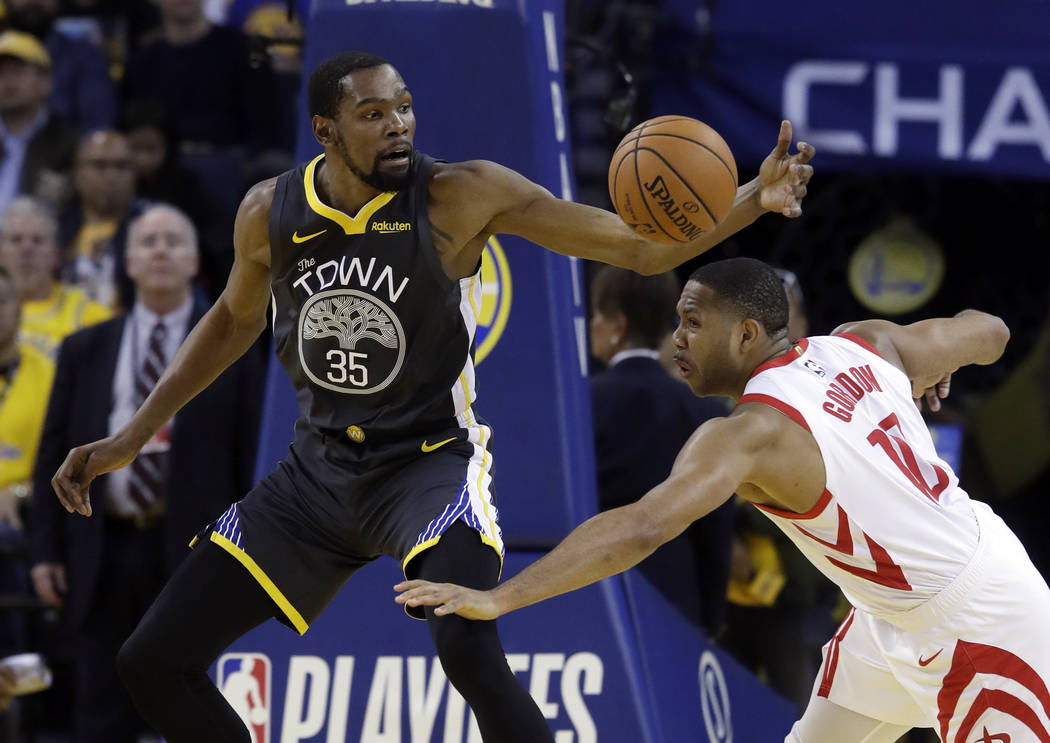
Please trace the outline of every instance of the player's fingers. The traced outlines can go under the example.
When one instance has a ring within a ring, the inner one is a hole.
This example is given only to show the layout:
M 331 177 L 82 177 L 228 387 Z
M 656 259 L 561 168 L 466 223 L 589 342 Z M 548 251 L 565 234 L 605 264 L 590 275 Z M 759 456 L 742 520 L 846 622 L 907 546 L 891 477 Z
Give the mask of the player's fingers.
M 394 586 L 394 590 L 401 592 L 429 584 L 427 581 L 416 579 L 411 580 L 406 580 L 399 583 Z
M 782 158 L 786 157 L 791 143 L 792 135 L 792 129 L 789 121 L 783 120 L 781 124 L 777 143 L 773 152 L 773 157 Z
M 66 491 L 67 486 L 64 478 L 56 474 L 51 483 L 54 491 L 60 502 L 69 513 L 73 513 L 74 509 L 73 501 Z
M 814 170 L 812 166 L 798 163 L 794 163 L 796 178 L 800 184 L 806 184 L 812 177 Z
M 937 395 L 936 388 L 931 388 L 926 391 L 924 396 L 928 407 L 931 412 L 936 412 L 940 410 L 941 406 L 940 400 Z
M 950 394 L 951 374 L 947 374 L 940 380 L 936 386 L 937 395 L 941 398 L 945 398 Z
M 815 148 L 807 142 L 801 141 L 797 144 L 798 152 L 796 156 L 797 160 L 796 161 L 800 163 L 807 163 L 815 154 Z
M 785 206 L 782 210 L 782 214 L 787 217 L 791 218 L 795 218 L 801 216 L 802 210 L 800 206 L 796 204 Z
M 799 202 L 803 200 L 806 195 L 808 191 L 806 185 L 802 184 L 793 187 L 792 192 L 793 197 Z

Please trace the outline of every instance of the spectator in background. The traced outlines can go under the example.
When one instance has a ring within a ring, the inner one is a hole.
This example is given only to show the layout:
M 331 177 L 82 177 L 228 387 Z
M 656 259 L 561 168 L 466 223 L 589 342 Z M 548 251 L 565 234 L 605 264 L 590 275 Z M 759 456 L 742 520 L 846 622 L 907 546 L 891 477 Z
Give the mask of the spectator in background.
M 22 527 L 21 507 L 31 492 L 31 477 L 54 371 L 53 363 L 44 355 L 17 340 L 21 305 L 10 273 L 0 266 L 0 524 L 19 531 Z
M 795 704 L 800 713 L 805 710 L 821 660 L 821 647 L 834 630 L 833 611 L 839 596 L 839 590 L 797 550 L 779 528 L 750 504 L 741 502 L 738 509 L 736 527 L 733 537 L 726 632 L 722 639 L 722 645 L 744 665 L 764 679 L 772 688 Z M 803 293 L 796 274 L 784 269 L 775 269 L 785 289 L 789 307 L 788 337 L 793 342 L 808 335 L 808 324 Z
M 273 77 L 268 67 L 250 68 L 248 45 L 239 30 L 212 25 L 205 14 L 202 0 L 154 0 L 161 13 L 162 37 L 142 47 L 129 58 L 124 83 L 125 100 L 136 100 L 159 96 L 171 119 L 172 131 L 185 153 L 207 153 L 236 149 L 246 144 L 254 153 L 278 145 L 274 128 L 275 117 L 266 112 L 284 110 L 285 103 L 273 100 Z
M 51 59 L 43 45 L 32 35 L 19 31 L 5 31 L 0 36 L 0 213 L 19 194 L 31 194 L 43 197 L 58 205 L 68 192 L 68 173 L 73 160 L 77 134 L 75 127 L 50 111 L 46 102 L 52 88 Z
M 46 202 L 25 196 L 16 198 L 0 217 L 0 263 L 11 275 L 22 301 L 21 341 L 54 360 L 62 338 L 81 327 L 107 319 L 112 314 L 109 308 L 90 300 L 84 291 L 61 283 L 56 279 L 59 262 L 59 249 L 57 239 L 57 220 Z
M 225 284 L 233 259 L 232 246 L 229 240 L 233 225 L 210 201 L 205 186 L 197 175 L 180 164 L 178 153 L 178 143 L 172 138 L 163 106 L 156 98 L 128 102 L 121 115 L 121 128 L 130 143 L 136 179 L 136 191 L 139 197 L 151 202 L 169 203 L 186 212 L 196 227 L 200 238 L 201 272 L 202 283 L 209 296 L 217 296 Z M 284 168 L 270 175 L 283 172 Z
M 716 399 L 695 397 L 689 388 L 671 378 L 660 363 L 657 349 L 669 333 L 681 287 L 673 272 L 646 277 L 621 268 L 601 266 L 591 284 L 592 314 L 590 324 L 591 352 L 609 367 L 591 380 L 599 504 L 602 511 L 635 502 L 669 475 L 676 455 L 695 429 L 708 418 L 725 415 L 728 409 Z M 735 509 L 731 501 L 695 523 L 640 564 L 638 569 L 679 611 L 713 635 L 719 631 L 723 618 L 729 566 L 731 527 Z
M 83 139 L 76 153 L 73 176 L 76 200 L 62 215 L 60 222 L 60 238 L 67 251 L 65 277 L 68 282 L 86 291 L 90 298 L 109 307 L 128 307 L 133 300 L 134 288 L 124 269 L 123 251 L 128 222 L 142 211 L 145 205 L 135 196 L 135 173 L 131 148 L 126 136 L 113 131 L 99 131 Z
M 261 403 L 263 364 L 261 354 L 249 352 L 184 409 L 146 445 L 144 467 L 132 466 L 99 480 L 96 489 L 97 517 L 73 520 L 54 497 L 34 499 L 31 532 L 34 588 L 45 602 L 65 608 L 64 629 L 76 636 L 74 724 L 78 743 L 135 743 L 142 725 L 116 675 L 116 652 L 186 552 L 188 541 L 199 526 L 221 513 L 251 485 Z M 49 482 L 70 447 L 117 431 L 131 416 L 192 327 L 208 308 L 194 299 L 191 282 L 198 265 L 195 230 L 186 215 L 169 205 L 154 205 L 132 222 L 128 231 L 127 272 L 136 285 L 136 300 L 128 315 L 80 331 L 67 338 L 59 352 L 56 387 L 48 408 L 43 442 L 35 470 L 36 487 L 50 490 Z
M 85 134 L 99 129 L 110 128 L 115 123 L 117 107 L 116 90 L 109 73 L 107 60 L 99 47 L 87 40 L 68 36 L 54 27 L 59 8 L 59 0 L 4 0 L 7 10 L 8 27 L 31 34 L 44 43 L 52 63 L 52 88 L 49 105 L 51 110 L 77 126 Z

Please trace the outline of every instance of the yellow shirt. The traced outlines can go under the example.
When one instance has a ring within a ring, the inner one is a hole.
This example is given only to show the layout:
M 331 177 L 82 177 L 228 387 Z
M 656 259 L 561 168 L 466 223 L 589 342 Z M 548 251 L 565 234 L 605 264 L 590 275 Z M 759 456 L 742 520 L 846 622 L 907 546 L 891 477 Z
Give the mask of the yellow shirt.
M 30 480 L 42 430 L 55 370 L 54 363 L 45 355 L 25 344 L 19 344 L 20 360 L 11 380 L 0 379 L 0 488 Z
M 20 342 L 31 346 L 53 360 L 57 357 L 58 346 L 65 337 L 76 330 L 110 318 L 113 312 L 107 307 L 90 299 L 83 289 L 56 283 L 47 299 L 23 302 L 20 330 Z

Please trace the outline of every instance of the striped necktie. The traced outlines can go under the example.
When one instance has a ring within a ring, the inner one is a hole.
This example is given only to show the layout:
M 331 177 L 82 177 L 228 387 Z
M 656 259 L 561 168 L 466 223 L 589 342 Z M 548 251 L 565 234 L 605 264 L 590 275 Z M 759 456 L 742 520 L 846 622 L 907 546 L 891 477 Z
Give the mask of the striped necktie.
M 128 486 L 129 495 L 144 515 L 156 515 L 162 512 L 166 486 L 168 451 L 143 451 L 130 465 L 130 474 Z M 166 366 L 164 344 L 168 330 L 163 323 L 158 321 L 151 332 L 146 353 L 141 367 L 135 370 L 134 387 L 137 404 L 139 407 L 155 386 Z

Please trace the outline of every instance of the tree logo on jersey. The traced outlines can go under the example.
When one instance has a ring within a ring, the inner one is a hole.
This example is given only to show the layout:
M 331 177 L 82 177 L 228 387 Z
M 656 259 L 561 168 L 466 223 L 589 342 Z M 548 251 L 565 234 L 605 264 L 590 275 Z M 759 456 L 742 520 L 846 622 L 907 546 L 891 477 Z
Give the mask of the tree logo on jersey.
M 387 305 L 377 298 L 356 290 L 338 289 L 314 294 L 300 311 L 299 336 L 299 354 L 302 367 L 309 380 L 324 388 L 345 394 L 368 394 L 384 389 L 393 381 L 400 369 L 405 355 L 404 333 L 399 319 Z
M 699 674 L 699 685 L 702 713 L 709 743 L 732 743 L 733 738 L 732 731 L 730 703 L 728 689 L 723 672 L 716 656 L 709 650 L 705 650 L 700 659 Z

